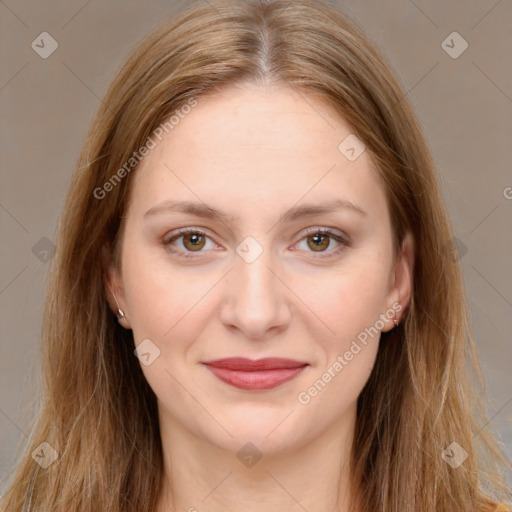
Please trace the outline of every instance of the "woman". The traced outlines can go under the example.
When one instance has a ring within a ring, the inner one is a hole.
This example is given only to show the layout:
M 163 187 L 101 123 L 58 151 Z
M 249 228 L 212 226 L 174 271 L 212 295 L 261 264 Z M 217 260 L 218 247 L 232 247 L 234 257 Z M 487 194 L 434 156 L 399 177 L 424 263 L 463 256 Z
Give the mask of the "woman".
M 332 8 L 316 1 L 220 2 L 197 3 L 157 31 L 138 48 L 115 79 L 89 132 L 63 213 L 45 312 L 44 335 L 45 399 L 31 441 L 2 503 L 5 511 L 96 511 L 259 510 L 429 512 L 506 510 L 495 498 L 506 490 L 498 469 L 508 464 L 485 428 L 486 420 L 474 381 L 480 374 L 470 331 L 460 268 L 451 251 L 452 233 L 429 152 L 411 108 L 384 60 L 359 30 Z

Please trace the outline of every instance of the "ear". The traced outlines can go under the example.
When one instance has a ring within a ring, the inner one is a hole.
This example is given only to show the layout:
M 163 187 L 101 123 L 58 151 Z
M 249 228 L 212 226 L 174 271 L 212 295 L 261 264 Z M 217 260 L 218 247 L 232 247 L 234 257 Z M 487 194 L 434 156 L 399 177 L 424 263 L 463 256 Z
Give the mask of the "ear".
M 105 269 L 104 278 L 105 294 L 110 308 L 114 315 L 118 316 L 119 314 L 118 310 L 121 309 L 125 315 L 124 318 L 119 319 L 119 323 L 125 328 L 130 329 L 129 316 L 126 305 L 124 288 L 122 282 L 121 271 L 115 263 L 113 257 L 111 247 L 108 245 L 102 247 L 102 254 L 103 268 Z
M 414 239 L 411 232 L 407 232 L 402 243 L 401 250 L 397 256 L 391 276 L 390 291 L 388 295 L 386 303 L 388 310 L 394 310 L 399 321 L 402 320 L 406 310 L 410 304 L 413 285 L 414 253 Z M 395 327 L 392 318 L 381 331 L 386 332 Z

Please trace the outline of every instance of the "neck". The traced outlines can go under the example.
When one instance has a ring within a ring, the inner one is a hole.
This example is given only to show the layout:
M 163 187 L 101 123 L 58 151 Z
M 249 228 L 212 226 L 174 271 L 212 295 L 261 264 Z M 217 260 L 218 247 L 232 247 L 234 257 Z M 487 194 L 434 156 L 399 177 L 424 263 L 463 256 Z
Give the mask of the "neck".
M 275 512 L 285 510 L 292 512 L 348 512 L 353 486 L 350 480 L 350 457 L 355 421 L 355 408 L 321 435 L 297 447 L 281 450 L 276 448 L 269 450 L 256 462 L 259 452 L 256 447 L 249 446 L 244 453 L 237 456 L 238 450 L 228 450 L 220 448 L 207 440 L 197 437 L 176 420 L 160 415 L 162 443 L 164 458 L 164 480 L 156 512 L 175 512 L 183 510 L 190 512 L 228 512 L 242 509 L 247 512 L 261 511 L 263 505 L 266 512 Z M 239 450 L 246 443 L 240 442 Z

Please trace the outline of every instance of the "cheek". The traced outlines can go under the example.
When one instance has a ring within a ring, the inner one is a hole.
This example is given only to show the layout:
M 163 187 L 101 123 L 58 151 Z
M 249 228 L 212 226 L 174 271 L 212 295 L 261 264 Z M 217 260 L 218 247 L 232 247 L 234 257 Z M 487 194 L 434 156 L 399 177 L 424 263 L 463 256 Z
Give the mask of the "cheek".
M 208 302 L 208 293 L 214 286 L 218 279 L 217 275 L 203 275 L 190 269 L 175 269 L 161 257 L 156 259 L 149 257 L 150 251 L 127 251 L 128 255 L 123 261 L 123 270 L 126 298 L 130 315 L 130 320 L 136 342 L 141 337 L 152 337 L 163 342 L 169 338 L 174 336 L 177 331 L 185 329 L 183 325 L 188 325 L 188 333 L 195 323 L 190 323 L 190 318 L 199 315 Z
M 349 264 L 336 271 L 331 270 L 317 276 L 313 279 L 306 281 L 297 280 L 296 288 L 297 294 L 311 310 L 310 317 L 324 335 L 324 340 L 329 339 L 334 348 L 341 350 L 348 343 L 367 328 L 374 326 L 380 314 L 385 312 L 385 302 L 387 294 L 388 272 L 384 264 L 359 260 L 356 264 Z
M 309 328 L 316 345 L 321 347 L 310 377 L 296 398 L 301 405 L 306 405 L 304 412 L 310 419 L 328 413 L 326 421 L 332 422 L 346 411 L 357 399 L 371 374 L 377 354 L 382 326 L 379 322 L 381 314 L 385 312 L 384 303 L 386 292 L 387 275 L 382 267 L 359 266 L 355 265 L 328 279 L 318 281 L 323 286 L 305 300 L 315 305 L 310 308 L 317 312 L 324 326 L 312 314 Z M 317 333 L 322 332 L 322 335 L 315 335 L 315 324 Z

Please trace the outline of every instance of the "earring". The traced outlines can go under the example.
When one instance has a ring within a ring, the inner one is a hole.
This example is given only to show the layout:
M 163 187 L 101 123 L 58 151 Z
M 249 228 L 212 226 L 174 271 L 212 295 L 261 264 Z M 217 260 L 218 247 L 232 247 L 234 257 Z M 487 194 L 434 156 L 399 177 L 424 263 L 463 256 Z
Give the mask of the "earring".
M 393 322 L 396 328 L 399 324 L 399 320 L 398 317 L 395 312 L 395 315 L 393 319 Z
M 118 307 L 118 313 L 116 316 L 117 320 L 120 322 L 123 320 L 127 320 L 127 319 L 123 311 L 120 307 L 119 303 L 115 294 L 115 293 L 112 292 L 112 294 L 116 303 Z
M 121 308 L 118 308 L 116 318 L 119 324 L 124 328 L 130 329 L 129 324 L 129 323 L 127 318 L 124 312 Z

